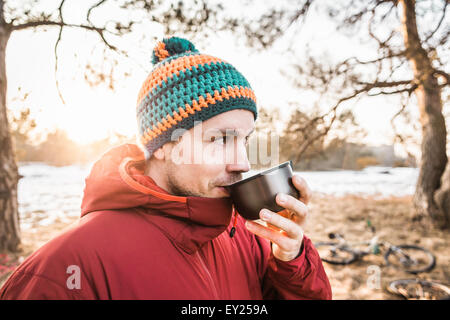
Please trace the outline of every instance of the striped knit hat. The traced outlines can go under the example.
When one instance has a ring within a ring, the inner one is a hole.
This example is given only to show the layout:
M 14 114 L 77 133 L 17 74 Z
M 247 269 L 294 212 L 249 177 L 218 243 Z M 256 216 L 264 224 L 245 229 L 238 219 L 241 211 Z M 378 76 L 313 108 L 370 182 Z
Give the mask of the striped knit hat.
M 253 112 L 256 121 L 257 115 L 256 100 L 255 95 L 248 81 L 230 64 L 221 59 L 200 53 L 191 42 L 183 38 L 171 37 L 158 42 L 153 51 L 152 60 L 154 67 L 143 84 L 140 90 L 137 103 L 137 118 L 140 142 L 148 160 L 153 152 L 171 140 L 171 135 L 174 130 L 181 128 L 188 130 L 194 126 L 194 121 L 204 121 L 218 114 L 235 109 L 245 109 Z

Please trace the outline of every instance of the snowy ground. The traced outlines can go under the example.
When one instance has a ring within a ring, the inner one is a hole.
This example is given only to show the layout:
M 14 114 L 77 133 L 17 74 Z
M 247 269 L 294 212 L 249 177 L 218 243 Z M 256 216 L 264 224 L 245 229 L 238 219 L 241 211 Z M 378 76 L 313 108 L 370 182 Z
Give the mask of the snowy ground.
M 73 217 L 80 215 L 80 209 L 84 186 L 84 180 L 89 172 L 89 167 L 74 166 L 58 167 L 49 166 L 44 164 L 27 164 L 19 166 L 19 173 L 24 177 L 19 181 L 18 192 L 18 197 L 21 222 L 21 229 L 27 229 L 32 228 L 38 225 L 49 225 L 57 221 L 64 222 L 69 222 L 73 221 Z
M 33 164 L 22 164 L 19 168 L 19 173 L 24 176 L 19 183 L 19 204 L 21 216 L 21 228 L 26 229 L 31 229 L 35 226 L 42 225 L 49 225 L 55 222 L 69 222 L 79 215 L 84 186 L 84 180 L 90 171 L 90 166 L 77 166 L 55 167 L 35 163 Z M 368 195 L 379 197 L 402 196 L 413 194 L 418 174 L 418 170 L 414 168 L 398 168 L 370 167 L 360 171 L 333 171 L 299 172 L 306 180 L 314 192 L 337 196 L 349 194 Z

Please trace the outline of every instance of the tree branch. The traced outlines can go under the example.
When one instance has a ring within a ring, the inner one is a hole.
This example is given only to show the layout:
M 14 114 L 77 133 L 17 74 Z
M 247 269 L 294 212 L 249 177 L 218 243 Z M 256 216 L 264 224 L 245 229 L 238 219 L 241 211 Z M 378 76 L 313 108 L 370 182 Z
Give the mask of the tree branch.
M 442 70 L 435 69 L 434 72 L 434 74 L 442 77 L 445 79 L 446 83 L 443 84 L 443 86 L 450 85 L 450 75 Z
M 371 97 L 372 97 L 380 95 L 388 95 L 397 94 L 405 92 L 409 94 L 410 93 L 411 93 L 417 88 L 417 84 L 415 84 L 408 88 L 397 89 L 399 90 L 388 91 L 380 90 L 380 91 L 376 93 L 372 93 L 368 92 L 367 95 Z
M 307 13 L 312 4 L 313 0 L 307 0 L 303 6 L 298 10 L 294 16 L 292 16 L 290 20 L 286 29 L 287 29 L 296 21 L 301 17 L 305 16 Z
M 289 28 L 302 18 L 306 16 L 314 0 L 306 0 L 302 1 L 297 1 L 296 9 L 280 9 L 270 8 L 267 13 L 260 16 L 256 19 L 249 19 L 246 17 L 238 19 L 233 18 L 225 19 L 225 23 L 219 27 L 219 31 L 227 31 L 231 29 L 237 33 L 243 34 L 246 38 L 248 43 L 253 47 L 256 42 L 264 48 L 269 48 L 281 37 L 286 33 Z M 255 29 L 255 22 L 257 22 L 258 27 Z M 217 11 L 212 13 L 217 16 Z
M 446 16 L 446 11 L 448 4 L 448 0 L 446 0 L 444 6 L 443 10 L 442 15 L 437 25 L 433 31 L 429 34 L 423 42 L 426 43 L 430 40 L 440 27 L 443 21 L 445 16 Z
M 121 54 L 126 57 L 129 55 L 124 51 L 119 49 L 115 46 L 110 43 L 105 37 L 105 32 L 110 32 L 105 28 L 101 28 L 89 25 L 79 24 L 72 24 L 66 23 L 62 21 L 50 21 L 44 20 L 46 21 L 32 21 L 19 25 L 12 25 L 12 31 L 16 31 L 31 28 L 43 26 L 59 26 L 60 28 L 65 27 L 77 28 L 84 29 L 90 31 L 96 32 L 107 47 L 113 51 L 117 52 Z
M 297 158 L 296 156 L 295 162 L 298 162 L 303 154 L 309 146 L 322 137 L 327 135 L 329 131 L 334 123 L 337 117 L 336 109 L 335 111 L 334 109 L 333 114 L 329 124 L 321 131 L 319 131 L 316 135 L 311 138 L 306 140 L 301 146 L 297 153 Z
M 101 0 L 90 8 L 89 9 L 87 13 L 87 20 L 91 26 L 92 24 L 93 26 L 93 24 L 90 19 L 90 17 L 92 10 L 98 7 L 107 1 L 108 0 Z
M 361 20 L 363 16 L 370 12 L 372 12 L 372 14 L 375 10 L 376 6 L 369 9 L 366 7 L 363 9 L 351 15 L 346 17 L 343 21 L 342 27 L 343 26 L 353 25 L 357 22 Z M 351 7 L 355 4 L 353 3 L 349 6 Z
M 409 105 L 410 98 L 412 94 L 413 93 L 408 93 L 405 100 L 402 101 L 402 105 L 398 112 L 392 117 L 390 121 L 394 134 L 394 143 L 398 141 L 400 144 L 404 145 L 406 153 L 407 153 L 410 158 L 415 158 L 413 154 L 410 153 L 406 146 L 406 139 L 398 132 L 397 127 L 395 124 L 395 119 L 403 113 L 408 105 Z
M 353 60 L 358 64 L 366 65 L 371 64 L 377 63 L 388 59 L 401 57 L 405 55 L 406 54 L 406 50 L 405 50 L 394 53 L 391 50 L 389 54 L 381 56 L 381 57 L 371 60 L 362 61 L 360 60 L 356 57 L 352 57 L 348 58 L 341 63 L 341 65 L 345 64 Z
M 12 27 L 12 31 L 17 31 L 29 28 L 31 28 L 43 26 L 53 26 L 68 27 L 72 27 L 81 28 L 92 31 L 99 31 L 96 29 L 101 29 L 93 26 L 85 25 L 80 24 L 80 25 L 75 24 L 71 24 L 65 23 L 61 21 L 39 20 L 35 20 L 37 21 L 31 21 L 18 25 L 13 25 Z
M 402 80 L 398 81 L 394 81 L 390 82 L 385 81 L 365 82 L 356 82 L 356 84 L 366 86 L 361 90 L 365 91 L 368 91 L 374 88 L 390 88 L 412 84 L 415 82 L 412 80 Z
M 57 49 L 61 39 L 63 28 L 65 26 L 61 25 L 60 28 L 57 40 L 55 44 L 54 52 L 55 54 L 55 76 L 56 86 L 58 93 L 59 96 L 63 104 L 65 104 L 65 101 L 62 95 L 59 85 L 58 76 L 57 78 L 58 62 L 58 58 Z M 58 9 L 59 15 L 59 19 L 60 19 L 63 24 L 64 22 L 64 21 L 62 13 L 62 8 L 64 4 L 65 0 L 62 0 Z
M 391 13 L 394 8 L 396 8 L 396 3 L 395 1 L 391 1 L 391 5 L 389 9 L 380 19 L 380 23 L 382 23 Z
M 374 7 L 372 11 L 372 15 L 369 20 L 368 25 L 368 30 L 369 36 L 375 40 L 378 44 L 380 50 L 385 50 L 388 52 L 388 56 L 394 55 L 393 54 L 392 49 L 390 45 L 388 45 L 389 42 L 394 36 L 397 32 L 394 28 L 389 35 L 384 41 L 378 38 L 375 34 L 372 29 L 372 24 L 376 16 L 375 11 L 375 10 L 380 3 Z
M 401 59 L 399 63 L 395 66 L 392 65 L 392 60 L 388 61 L 391 63 L 389 70 L 390 68 L 389 75 L 387 77 L 387 79 L 392 79 L 393 76 L 396 71 L 403 66 L 409 61 L 405 59 Z
M 403 113 L 403 112 L 406 108 L 409 102 L 411 94 L 408 94 L 407 96 L 407 100 L 403 102 L 402 101 L 402 105 L 399 111 L 392 117 L 390 121 L 393 127 L 394 127 L 394 122 L 397 117 L 401 114 Z

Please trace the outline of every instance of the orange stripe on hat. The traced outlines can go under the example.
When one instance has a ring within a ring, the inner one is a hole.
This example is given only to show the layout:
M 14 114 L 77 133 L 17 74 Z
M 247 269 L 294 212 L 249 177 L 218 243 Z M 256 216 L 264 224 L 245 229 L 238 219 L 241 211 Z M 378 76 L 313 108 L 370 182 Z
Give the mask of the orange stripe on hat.
M 159 42 L 156 47 L 155 50 L 155 54 L 158 58 L 161 61 L 170 56 L 169 52 L 165 49 L 165 43 L 163 42 Z
M 159 67 L 149 74 L 141 88 L 139 92 L 137 102 L 138 107 L 146 95 L 157 86 L 169 78 L 173 77 L 173 73 L 179 76 L 180 71 L 189 70 L 200 65 L 220 62 L 224 62 L 223 60 L 218 58 L 206 55 L 195 55 L 191 56 L 184 56 L 173 60 L 168 63 L 163 65 Z

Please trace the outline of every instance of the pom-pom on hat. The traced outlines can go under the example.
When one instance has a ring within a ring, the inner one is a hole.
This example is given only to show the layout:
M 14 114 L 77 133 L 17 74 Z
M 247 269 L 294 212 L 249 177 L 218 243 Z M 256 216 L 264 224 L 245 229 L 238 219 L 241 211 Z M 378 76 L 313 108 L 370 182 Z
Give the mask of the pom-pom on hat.
M 171 134 L 177 129 L 182 128 L 188 130 L 193 127 L 195 121 L 204 121 L 221 113 L 236 109 L 245 109 L 253 112 L 256 121 L 257 116 L 256 97 L 249 83 L 240 72 L 230 64 L 221 59 L 208 55 L 200 53 L 190 41 L 179 37 L 170 37 L 158 42 L 154 48 L 152 54 L 153 69 L 144 82 L 139 93 L 137 103 L 137 116 L 139 139 L 148 160 L 154 151 L 171 140 Z

